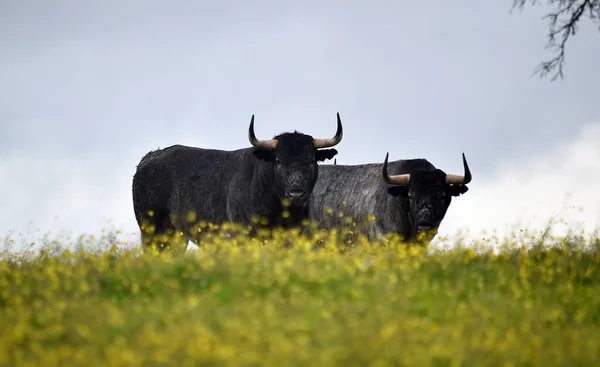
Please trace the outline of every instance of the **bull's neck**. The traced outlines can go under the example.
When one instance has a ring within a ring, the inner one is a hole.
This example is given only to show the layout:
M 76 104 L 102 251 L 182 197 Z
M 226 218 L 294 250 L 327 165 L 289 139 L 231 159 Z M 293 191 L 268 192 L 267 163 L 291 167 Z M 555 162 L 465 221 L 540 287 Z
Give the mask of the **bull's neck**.
M 274 182 L 275 178 L 275 174 L 274 165 L 271 163 L 262 161 L 258 161 L 255 167 L 251 186 L 253 187 L 251 195 L 257 195 L 261 200 L 267 199 L 267 202 L 278 199 Z
M 413 221 L 411 213 L 408 199 L 405 197 L 392 196 L 388 191 L 388 185 L 384 184 L 385 188 L 381 194 L 385 199 L 384 209 L 380 219 L 380 225 L 384 228 L 386 232 L 394 232 L 407 237 L 412 236 L 412 225 Z

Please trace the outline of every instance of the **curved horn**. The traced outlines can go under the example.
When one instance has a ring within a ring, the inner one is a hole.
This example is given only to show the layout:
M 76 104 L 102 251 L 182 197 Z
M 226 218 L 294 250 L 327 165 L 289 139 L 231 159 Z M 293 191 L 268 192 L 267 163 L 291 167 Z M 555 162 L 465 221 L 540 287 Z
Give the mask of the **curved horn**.
M 314 144 L 317 149 L 331 147 L 337 145 L 342 139 L 343 134 L 343 130 L 341 121 L 339 113 L 337 113 L 337 129 L 336 133 L 334 137 L 329 139 L 313 139 Z
M 464 152 L 462 155 L 463 160 L 464 172 L 464 176 L 449 174 L 446 175 L 446 183 L 449 184 L 455 184 L 459 185 L 460 184 L 465 185 L 469 183 L 472 179 L 472 176 L 465 157 Z
M 249 128 L 248 137 L 250 142 L 254 147 L 264 149 L 274 149 L 277 145 L 278 141 L 276 139 L 264 140 L 258 140 L 255 135 L 254 130 L 254 115 L 252 115 L 250 124 Z
M 396 185 L 407 185 L 410 180 L 410 174 L 404 174 L 389 176 L 387 170 L 387 168 L 389 152 L 386 155 L 383 165 L 382 172 L 382 176 L 384 181 L 389 184 Z

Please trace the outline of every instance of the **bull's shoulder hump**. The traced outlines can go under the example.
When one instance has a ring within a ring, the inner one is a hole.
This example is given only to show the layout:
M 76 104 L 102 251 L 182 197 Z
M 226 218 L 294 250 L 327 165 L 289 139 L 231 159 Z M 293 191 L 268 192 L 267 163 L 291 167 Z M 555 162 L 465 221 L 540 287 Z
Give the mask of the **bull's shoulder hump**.
M 176 160 L 184 159 L 193 157 L 195 158 L 210 155 L 214 150 L 177 144 L 167 147 L 153 150 L 145 154 L 138 164 L 138 168 L 150 165 L 159 164 L 167 164 Z
M 230 150 L 214 148 L 210 148 L 199 146 L 193 146 L 178 144 L 176 144 L 162 149 L 158 149 L 157 151 L 168 152 L 190 151 L 199 152 L 211 153 L 216 154 L 239 154 L 248 153 L 255 149 L 250 147 L 234 149 Z
M 388 170 L 390 174 L 394 174 L 409 173 L 419 169 L 435 169 L 435 166 L 425 159 L 421 158 L 414 159 L 404 159 L 400 160 L 392 161 L 388 163 Z
M 373 162 L 369 163 L 353 165 L 334 165 L 320 166 L 320 173 L 322 169 L 327 175 L 361 175 L 370 176 L 374 175 L 378 177 L 381 173 L 383 166 L 383 162 Z M 408 173 L 418 169 L 435 169 L 435 167 L 427 160 L 423 158 L 416 158 L 414 159 L 401 159 L 388 162 L 388 170 L 391 174 Z
M 361 181 L 366 182 L 372 179 L 377 179 L 381 172 L 381 167 L 376 164 L 363 164 L 359 165 L 337 165 L 319 166 L 319 178 L 323 180 L 345 181 L 349 180 L 354 181 Z

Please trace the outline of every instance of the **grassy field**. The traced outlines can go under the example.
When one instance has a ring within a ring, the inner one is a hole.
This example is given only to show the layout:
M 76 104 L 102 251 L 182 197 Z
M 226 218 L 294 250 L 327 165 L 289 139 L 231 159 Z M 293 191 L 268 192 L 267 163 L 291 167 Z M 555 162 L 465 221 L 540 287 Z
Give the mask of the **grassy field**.
M 322 234 L 325 246 L 315 251 L 311 243 L 290 233 L 278 233 L 269 241 L 215 238 L 204 247 L 176 258 L 142 255 L 139 249 L 122 249 L 66 251 L 49 247 L 38 253 L 6 252 L 0 261 L 0 366 L 259 366 L 597 366 L 600 360 L 600 245 L 578 250 L 574 243 L 557 239 L 555 249 L 507 249 L 497 253 L 461 247 L 443 250 L 408 249 L 393 238 L 385 246 L 360 240 L 353 244 L 340 245 L 333 233 Z

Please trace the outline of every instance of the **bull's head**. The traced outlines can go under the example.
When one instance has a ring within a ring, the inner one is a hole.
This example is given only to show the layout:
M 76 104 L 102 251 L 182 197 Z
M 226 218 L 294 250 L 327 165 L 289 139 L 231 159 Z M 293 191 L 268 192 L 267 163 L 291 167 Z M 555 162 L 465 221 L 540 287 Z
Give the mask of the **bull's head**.
M 409 210 L 413 225 L 417 232 L 429 232 L 429 235 L 435 235 L 440 224 L 444 217 L 453 197 L 466 193 L 469 189 L 466 185 L 471 181 L 472 176 L 463 152 L 464 175 L 447 174 L 439 169 L 417 169 L 408 174 L 388 175 L 387 169 L 389 152 L 385 158 L 382 170 L 382 178 L 388 185 L 394 185 L 387 190 L 392 196 L 408 197 Z
M 305 206 L 316 182 L 318 174 L 318 166 L 317 162 L 332 158 L 338 153 L 336 149 L 322 149 L 335 146 L 341 141 L 343 134 L 341 119 L 338 112 L 337 117 L 337 131 L 334 137 L 329 139 L 319 139 L 297 132 L 280 134 L 269 140 L 257 140 L 254 131 L 254 114 L 251 119 L 248 136 L 251 144 L 256 148 L 253 153 L 255 157 L 261 160 L 273 163 L 274 169 L 275 189 L 281 199 L 287 199 L 291 201 L 292 206 L 301 207 Z

